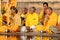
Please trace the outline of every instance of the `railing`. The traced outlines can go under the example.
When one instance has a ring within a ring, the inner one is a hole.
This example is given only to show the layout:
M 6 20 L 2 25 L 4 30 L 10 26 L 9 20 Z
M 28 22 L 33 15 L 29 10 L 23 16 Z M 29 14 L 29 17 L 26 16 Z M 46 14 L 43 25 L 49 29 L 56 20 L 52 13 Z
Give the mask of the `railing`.
M 16 36 L 38 36 L 49 37 L 60 37 L 60 32 L 56 33 L 51 33 L 53 34 L 48 33 L 44 33 L 38 32 L 27 32 L 29 33 L 25 32 L 16 32 L 8 33 L 4 33 L 0 32 L 0 35 L 5 35 Z

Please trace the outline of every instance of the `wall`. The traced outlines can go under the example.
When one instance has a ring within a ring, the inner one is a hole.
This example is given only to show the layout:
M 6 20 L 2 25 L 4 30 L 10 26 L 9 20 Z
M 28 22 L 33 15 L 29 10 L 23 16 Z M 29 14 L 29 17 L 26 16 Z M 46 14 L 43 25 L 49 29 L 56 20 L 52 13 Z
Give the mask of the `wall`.
M 52 7 L 55 12 L 60 13 L 60 0 L 16 0 L 17 2 L 17 7 L 18 9 L 22 7 L 27 7 L 28 8 L 33 6 L 36 7 L 37 11 L 40 12 L 40 11 L 43 7 L 42 3 L 43 5 L 43 2 L 48 2 L 50 7 Z M 7 0 L 4 0 L 5 3 Z

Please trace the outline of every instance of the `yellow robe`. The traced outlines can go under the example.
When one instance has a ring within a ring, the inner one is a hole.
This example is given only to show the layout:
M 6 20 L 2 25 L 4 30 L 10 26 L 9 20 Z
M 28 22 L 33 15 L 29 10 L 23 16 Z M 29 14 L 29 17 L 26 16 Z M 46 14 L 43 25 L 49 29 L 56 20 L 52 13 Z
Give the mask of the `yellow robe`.
M 45 27 L 46 31 L 50 32 L 49 27 L 52 26 L 56 26 L 57 24 L 58 18 L 57 13 L 55 13 L 53 12 L 49 17 L 49 19 L 47 25 Z
M 58 17 L 58 22 L 60 25 L 60 14 Z
M 21 16 L 19 14 L 15 14 L 14 18 L 13 18 L 16 25 L 21 26 Z
M 7 21 L 7 25 L 9 25 L 11 14 L 11 12 L 7 12 L 3 15 L 6 16 L 7 20 L 5 21 Z
M 21 24 L 20 15 L 16 14 L 15 15 L 13 18 L 13 19 L 12 23 L 11 23 L 9 28 L 11 32 L 14 31 L 15 32 L 19 32 L 20 31 L 20 27 L 19 27 Z M 11 37 L 13 36 L 9 37 L 9 40 L 18 40 L 19 38 L 15 36 Z
M 11 31 L 17 31 L 17 26 L 11 26 L 11 27 L 6 25 L 2 25 L 4 26 L 0 25 L 0 32 L 3 32 L 4 33 L 6 29 L 9 29 Z M 16 36 L 12 36 L 8 37 L 8 39 L 5 38 L 7 37 L 3 35 L 2 37 L 0 34 L 0 40 L 18 40 Z M 1 18 L 0 23 L 2 23 L 2 19 L 0 15 L 0 20 Z
M 5 32 L 5 30 L 7 27 L 7 26 L 2 24 L 3 20 L 3 16 L 4 15 L 0 14 L 0 32 Z
M 36 29 L 37 31 L 38 32 L 42 30 L 49 32 L 47 33 L 51 33 L 51 31 L 49 29 L 50 26 L 56 26 L 57 22 L 57 17 L 58 17 L 56 13 L 53 12 L 49 17 L 49 20 L 47 25 L 46 26 L 42 25 L 44 26 L 40 25 L 37 25 Z M 49 40 L 51 38 L 47 37 L 44 37 L 43 40 Z M 41 40 L 41 38 L 40 37 L 36 37 L 36 40 Z
M 44 30 L 43 27 L 45 26 L 41 25 L 37 25 L 36 28 L 36 32 L 41 32 L 39 31 Z
M 0 25 L 0 32 L 3 32 L 4 33 L 6 29 L 10 29 L 10 27 L 5 25 L 2 25 L 2 15 L 0 15 L 0 23 L 1 23 Z M 5 36 L 4 35 L 2 36 L 0 35 L 0 40 L 19 40 L 15 36 L 13 37 L 12 36 L 8 37 L 8 39 L 6 39 L 6 36 Z M 13 28 L 14 31 L 16 30 L 15 27 Z M 15 30 L 14 30 L 15 29 Z
M 4 33 L 7 28 L 7 26 L 0 26 L 0 32 L 3 32 Z M 0 34 L 0 40 L 6 40 L 6 37 L 3 35 L 2 37 Z
M 46 26 L 44 26 L 44 30 L 48 32 L 48 33 L 52 33 L 50 29 L 48 29 L 52 26 L 55 27 L 57 23 L 57 18 L 58 18 L 57 14 L 53 12 L 49 17 L 49 18 L 48 22 Z M 46 39 L 46 37 L 43 39 L 48 40 L 51 38 L 47 37 Z
M 5 25 L 4 25 L 0 27 L 0 32 L 5 32 L 5 31 L 8 27 Z
M 15 15 L 13 18 L 13 20 L 10 26 L 10 30 L 13 31 L 11 30 L 16 31 L 20 29 L 19 26 L 21 26 L 21 22 L 20 15 L 16 14 Z
M 23 21 L 21 18 L 21 26 L 23 26 L 25 24 L 26 18 L 28 14 L 21 14 L 21 17 L 25 18 Z
M 42 22 L 43 22 L 44 16 L 44 10 L 41 10 L 39 16 L 39 21 Z
M 2 26 L 2 14 L 0 14 L 0 26 Z
M 39 21 L 38 14 L 36 13 L 32 13 L 34 14 L 28 14 L 26 20 L 26 26 L 33 26 L 34 24 L 34 26 L 38 25 L 38 19 Z

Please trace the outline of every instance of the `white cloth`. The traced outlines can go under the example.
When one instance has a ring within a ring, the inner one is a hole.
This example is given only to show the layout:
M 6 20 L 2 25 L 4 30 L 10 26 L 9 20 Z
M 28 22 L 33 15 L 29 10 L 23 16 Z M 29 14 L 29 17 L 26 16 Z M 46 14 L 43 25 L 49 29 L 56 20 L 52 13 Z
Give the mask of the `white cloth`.
M 21 28 L 21 32 L 27 32 L 27 30 L 25 26 L 22 26 Z M 35 33 L 36 31 L 36 26 L 31 26 L 30 29 L 32 29 Z M 26 40 L 27 36 L 21 36 L 21 40 Z M 35 40 L 36 38 L 34 35 L 32 39 L 29 40 Z
M 36 26 L 31 26 L 30 29 L 32 29 L 35 33 L 36 31 Z M 36 36 L 33 36 L 33 38 L 29 40 L 36 40 Z
M 36 31 L 36 26 L 31 26 L 30 29 L 32 29 L 35 33 Z
M 27 32 L 27 30 L 25 26 L 22 26 L 20 31 L 23 32 Z M 21 36 L 21 40 L 26 40 L 27 36 Z
M 22 26 L 21 28 L 21 32 L 27 32 L 27 30 L 25 26 Z

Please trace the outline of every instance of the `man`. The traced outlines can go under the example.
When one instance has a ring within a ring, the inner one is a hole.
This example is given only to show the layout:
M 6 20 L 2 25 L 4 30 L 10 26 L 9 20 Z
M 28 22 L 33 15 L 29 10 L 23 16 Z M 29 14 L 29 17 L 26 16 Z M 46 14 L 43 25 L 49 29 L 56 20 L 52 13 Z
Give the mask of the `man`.
M 53 12 L 52 8 L 50 6 L 48 9 L 47 7 L 45 18 L 44 22 L 44 26 L 47 26 L 45 27 L 50 28 L 51 26 L 55 27 L 57 24 L 57 14 Z
M 27 32 L 26 25 L 26 23 L 25 25 L 27 15 L 28 9 L 25 7 L 23 7 L 21 11 L 21 29 L 20 27 L 21 30 L 19 31 L 23 32 Z M 21 40 L 26 40 L 27 36 L 21 36 Z
M 6 6 L 5 6 L 6 13 L 4 14 L 9 17 L 11 12 L 10 12 L 10 9 L 13 6 L 16 7 L 17 3 L 16 0 L 7 0 Z M 8 19 L 10 19 L 8 18 Z M 9 21 L 9 20 L 8 21 Z
M 6 29 L 8 29 L 8 27 L 6 21 L 6 16 L 4 14 L 7 12 L 4 10 L 3 9 L 0 15 L 0 32 L 5 33 Z M 6 36 L 1 36 L 0 34 L 0 40 L 5 40 L 6 38 Z
M 29 10 L 29 14 L 27 15 L 26 22 L 26 26 L 29 27 L 38 25 L 38 19 L 39 21 L 38 16 L 38 14 L 34 11 L 36 10 L 35 7 L 31 7 Z
M 36 27 L 38 24 L 38 22 L 39 18 L 37 13 L 35 12 L 36 8 L 35 7 L 31 7 L 29 10 L 29 14 L 27 15 L 26 22 L 26 26 L 28 30 L 27 29 L 28 32 L 32 30 L 34 32 L 36 32 Z M 35 35 L 32 39 L 31 37 L 31 40 L 35 40 Z
M 4 25 L 8 24 L 6 22 L 6 16 L 4 16 L 4 15 L 6 11 L 4 10 L 3 10 L 0 15 L 0 32 L 5 32 L 5 28 L 6 28 L 8 27 Z M 4 28 L 4 26 L 5 26 L 5 27 Z
M 44 20 L 44 16 L 47 14 L 45 12 L 48 7 L 48 3 L 46 2 L 43 3 L 43 8 L 40 13 L 39 16 L 39 26 L 38 24 L 36 28 L 37 32 L 41 32 L 39 31 L 43 30 L 43 28 L 44 22 L 43 24 Z
M 21 25 L 20 15 L 16 14 L 18 13 L 18 10 L 13 6 L 10 8 L 11 12 L 10 21 L 10 25 L 12 29 L 9 30 L 13 31 L 11 30 L 16 31 L 18 30 L 20 25 Z M 13 29 L 13 27 L 14 27 L 14 28 Z
M 44 30 L 43 26 L 44 28 L 44 16 L 47 14 L 45 12 L 48 7 L 48 3 L 46 2 L 43 3 L 43 8 L 40 12 L 39 17 L 39 25 L 37 25 L 36 30 L 38 32 L 42 31 L 43 30 Z M 39 37 L 37 37 L 36 40 L 41 40 L 41 38 Z
M 20 15 L 16 14 L 18 13 L 18 10 L 13 6 L 10 8 L 11 12 L 9 19 L 10 20 L 9 24 L 9 27 L 8 27 L 11 33 L 14 32 L 19 32 L 20 30 L 21 20 L 20 19 Z M 17 40 L 19 39 L 15 36 L 9 36 L 8 40 Z
M 20 26 L 25 26 L 25 21 L 27 20 L 25 20 L 27 15 L 28 9 L 25 7 L 23 7 L 21 11 L 21 21 L 22 25 Z
M 44 19 L 45 11 L 48 7 L 48 3 L 46 2 L 43 3 L 43 8 L 41 12 L 40 10 L 39 19 L 40 23 L 43 24 Z
M 57 31 L 57 29 L 55 28 L 57 24 L 57 19 L 58 17 L 56 13 L 54 13 L 52 8 L 50 7 L 49 6 L 46 10 L 46 14 L 44 20 L 44 31 L 45 31 L 49 33 L 56 33 Z M 45 38 L 43 39 L 49 40 L 49 38 Z
M 57 17 L 58 17 L 56 13 L 54 13 L 51 7 L 48 7 L 45 12 L 46 14 L 44 18 L 44 23 L 42 32 L 43 31 L 47 31 L 45 32 L 50 33 L 57 32 L 57 29 L 55 28 L 57 24 Z M 49 40 L 51 38 L 47 37 L 44 37 L 43 40 Z M 38 38 L 37 37 L 37 39 L 38 39 Z

